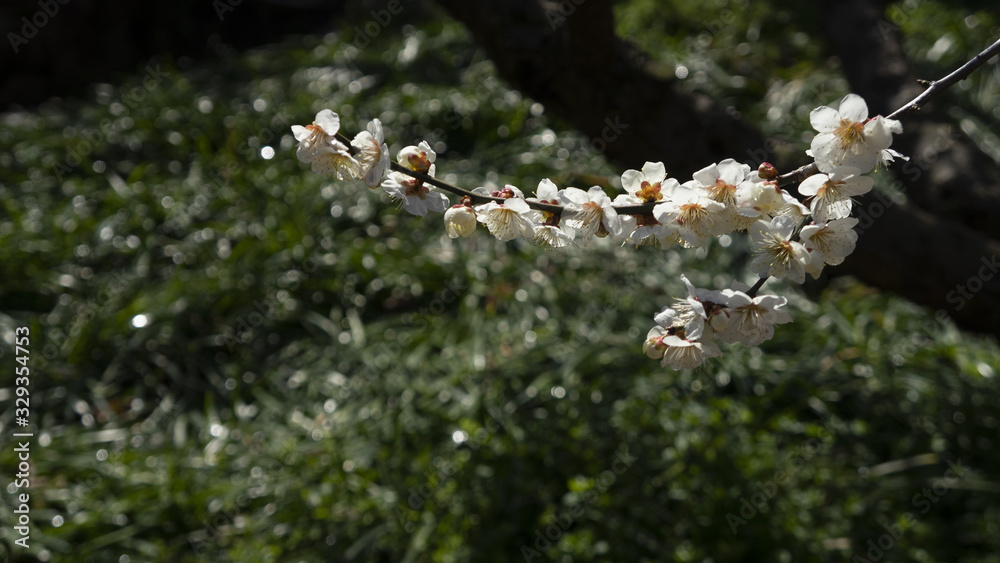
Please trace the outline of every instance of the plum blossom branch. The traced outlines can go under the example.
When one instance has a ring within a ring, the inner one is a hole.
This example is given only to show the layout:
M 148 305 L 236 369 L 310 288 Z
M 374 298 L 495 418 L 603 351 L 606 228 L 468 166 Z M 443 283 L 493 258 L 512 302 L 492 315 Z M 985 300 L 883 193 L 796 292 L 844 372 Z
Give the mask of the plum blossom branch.
M 940 79 L 933 81 L 920 81 L 930 86 L 926 90 L 888 115 L 885 119 L 896 119 L 908 113 L 919 110 L 932 98 L 966 77 L 1000 53 L 1000 39 L 957 69 Z M 469 196 L 473 203 L 484 203 L 490 201 L 501 202 L 503 198 L 473 192 L 401 166 L 394 162 L 390 165 L 394 171 L 405 174 L 459 196 Z M 780 187 L 800 183 L 807 178 L 821 171 L 814 161 L 778 176 L 777 181 Z M 615 205 L 617 213 L 637 215 L 651 212 L 656 203 L 650 202 L 628 205 Z M 560 215 L 563 210 L 561 205 L 529 202 L 529 207 L 537 210 Z M 350 147 L 351 141 L 338 131 L 335 139 Z
M 407 168 L 395 162 L 389 162 L 389 167 L 392 171 L 404 174 L 454 194 L 460 197 L 469 197 L 472 203 L 485 203 L 490 201 L 503 202 L 503 197 L 496 197 L 473 192 L 438 179 L 425 173 Z M 562 214 L 563 206 L 536 202 L 529 202 L 529 207 L 549 213 Z M 335 134 L 337 140 L 346 145 L 352 145 L 352 141 L 339 132 Z
M 855 94 L 846 95 L 836 107 L 821 106 L 810 112 L 810 124 L 816 132 L 806 153 L 814 161 L 782 175 L 768 162 L 755 169 L 729 158 L 706 166 L 684 182 L 668 177 L 662 162 L 646 162 L 640 170 L 626 170 L 620 178 L 624 192 L 611 199 L 599 185 L 586 191 L 573 187 L 559 188 L 549 179 L 541 180 L 532 198 L 511 184 L 492 191 L 482 186 L 470 191 L 435 178 L 436 154 L 426 141 L 403 148 L 393 162 L 389 157 L 381 123 L 377 118 L 351 141 L 339 132 L 340 119 L 332 110 L 322 110 L 310 126 L 293 126 L 300 160 L 311 164 L 314 172 L 344 180 L 360 177 L 370 189 L 380 188 L 417 216 L 443 211 L 446 232 L 450 238 L 469 237 L 480 222 L 500 241 L 524 238 L 535 244 L 556 248 L 587 245 L 595 237 L 616 237 L 624 244 L 706 248 L 710 239 L 741 231 L 749 236 L 752 254 L 751 269 L 760 277 L 750 288 L 735 280 L 729 289 L 715 290 L 695 287 L 682 275 L 688 294 L 656 315 L 643 347 L 645 354 L 676 370 L 693 368 L 722 353 L 715 340 L 755 346 L 773 337 L 774 325 L 790 322 L 784 297 L 757 294 L 770 277 L 802 283 L 807 275 L 818 277 L 826 265 L 836 266 L 855 250 L 857 219 L 851 217 L 854 198 L 870 191 L 874 182 L 866 173 L 906 157 L 891 149 L 893 135 L 902 133 L 902 124 L 894 118 L 919 109 L 927 100 L 964 78 L 1000 52 L 1000 40 L 887 117 L 869 116 L 866 102 Z M 461 202 L 453 206 L 443 192 L 458 195 Z M 784 188 L 798 183 L 797 197 Z

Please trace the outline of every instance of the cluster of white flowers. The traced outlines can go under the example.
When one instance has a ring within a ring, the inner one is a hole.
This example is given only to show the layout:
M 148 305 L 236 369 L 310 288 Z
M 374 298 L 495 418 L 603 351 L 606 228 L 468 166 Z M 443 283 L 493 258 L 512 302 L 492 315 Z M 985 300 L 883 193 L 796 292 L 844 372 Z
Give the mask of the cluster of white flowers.
M 727 343 L 739 342 L 747 346 L 754 346 L 772 338 L 775 324 L 791 322 L 788 312 L 781 309 L 787 302 L 786 298 L 769 295 L 752 297 L 747 293 L 748 287 L 735 281 L 731 289 L 713 290 L 695 288 L 684 276 L 680 277 L 687 287 L 687 297 L 677 299 L 674 307 L 667 307 L 653 318 L 657 324 L 647 334 L 644 350 L 649 357 L 662 360 L 662 364 L 676 370 L 693 368 L 702 364 L 705 359 L 721 355 L 721 350 L 714 341 L 715 336 Z
M 299 145 L 297 156 L 317 173 L 347 179 L 360 178 L 372 189 L 380 187 L 412 214 L 423 216 L 431 211 L 444 212 L 445 231 L 451 238 L 468 237 L 480 222 L 500 241 L 524 238 L 536 244 L 553 247 L 584 246 L 595 237 L 617 236 L 625 244 L 693 247 L 705 247 L 710 239 L 738 231 L 749 233 L 753 255 L 751 267 L 762 279 L 753 290 L 735 281 L 732 289 L 714 290 L 695 288 L 682 276 L 689 295 L 654 317 L 657 324 L 647 335 L 644 352 L 674 369 L 690 369 L 721 353 L 714 339 L 754 346 L 772 337 L 775 324 L 790 322 L 783 297 L 755 295 L 766 277 L 785 278 L 802 284 L 807 273 L 817 278 L 826 265 L 839 265 L 855 248 L 857 219 L 851 218 L 852 198 L 870 192 L 875 181 L 863 174 L 903 156 L 889 148 L 893 134 L 903 131 L 899 122 L 879 116 L 869 118 L 865 101 L 852 93 L 844 98 L 837 109 L 824 106 L 813 110 L 809 120 L 818 133 L 806 153 L 814 158 L 819 172 L 805 179 L 797 188 L 804 203 L 782 188 L 778 171 L 767 162 L 754 169 L 731 158 L 709 165 L 683 183 L 667 176 L 663 163 L 646 162 L 641 170 L 626 170 L 620 178 L 625 192 L 611 199 L 601 187 L 559 189 L 549 178 L 541 181 L 530 198 L 512 184 L 494 192 L 480 186 L 470 192 L 434 180 L 436 154 L 426 141 L 400 150 L 394 166 L 390 161 L 381 123 L 376 118 L 351 143 L 354 154 L 337 137 L 339 117 L 329 109 L 321 111 L 312 125 L 292 128 Z M 461 202 L 452 206 L 440 186 L 461 196 Z M 629 214 L 617 210 L 629 206 Z

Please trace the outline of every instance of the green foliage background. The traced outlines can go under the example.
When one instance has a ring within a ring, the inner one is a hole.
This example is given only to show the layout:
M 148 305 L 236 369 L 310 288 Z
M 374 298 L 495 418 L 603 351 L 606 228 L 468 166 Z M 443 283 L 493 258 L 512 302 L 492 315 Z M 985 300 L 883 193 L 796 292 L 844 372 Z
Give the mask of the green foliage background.
M 379 192 L 314 176 L 295 157 L 290 124 L 308 123 L 320 108 L 336 109 L 349 136 L 377 116 L 387 125 L 391 152 L 424 137 L 439 151 L 438 175 L 465 186 L 513 183 L 528 192 L 545 176 L 562 185 L 616 184 L 618 174 L 582 137 L 504 83 L 460 26 L 435 13 L 401 17 L 360 50 L 351 24 L 323 38 L 308 37 L 198 65 L 168 60 L 156 85 L 140 72 L 118 85 L 100 85 L 90 100 L 53 100 L 34 111 L 0 116 L 0 246 L 3 370 L 13 371 L 13 327 L 31 327 L 31 405 L 38 436 L 32 447 L 32 549 L 13 560 L 146 561 L 858 561 L 1000 561 L 1000 455 L 997 450 L 1000 351 L 993 341 L 959 331 L 930 311 L 843 278 L 797 287 L 770 282 L 767 290 L 789 296 L 794 321 L 761 348 L 734 348 L 696 372 L 673 373 L 641 355 L 641 342 L 656 312 L 682 291 L 681 271 L 702 286 L 727 286 L 733 277 L 751 282 L 743 241 L 701 253 L 599 244 L 586 251 L 557 252 L 495 241 L 484 232 L 455 242 L 444 236 L 439 217 L 412 218 Z M 685 84 L 743 112 L 772 136 L 804 149 L 810 108 L 837 100 L 848 88 L 818 40 L 814 15 L 782 2 L 669 3 L 633 0 L 618 6 L 619 31 L 655 54 L 667 73 L 686 67 Z M 979 50 L 1000 33 L 997 17 L 940 3 L 893 4 L 893 22 L 906 32 L 911 55 L 935 77 Z M 993 64 L 950 95 L 964 127 L 989 152 L 999 112 L 989 102 L 999 80 Z M 12 376 L 3 378 L 3 474 L 14 474 Z M 1 549 L 12 547 L 14 487 L 6 487 Z M 909 512 L 913 523 L 875 553 L 869 547 Z M 950 461 L 966 469 L 941 492 Z M 951 45 L 931 61 L 926 54 L 946 35 Z

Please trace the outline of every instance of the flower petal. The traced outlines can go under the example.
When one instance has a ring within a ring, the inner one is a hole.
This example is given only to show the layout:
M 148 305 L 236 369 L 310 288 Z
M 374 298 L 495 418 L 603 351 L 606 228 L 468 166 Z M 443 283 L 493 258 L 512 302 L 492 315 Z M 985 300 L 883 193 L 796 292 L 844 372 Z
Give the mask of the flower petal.
M 339 131 L 340 123 L 339 115 L 329 109 L 325 109 L 316 114 L 315 124 L 322 128 L 327 135 L 333 136 Z
M 642 169 L 642 173 L 650 183 L 662 182 L 666 176 L 665 165 L 661 162 L 646 162 Z
M 633 194 L 641 188 L 641 184 L 644 179 L 643 174 L 639 171 L 631 169 L 623 172 L 621 178 L 623 187 L 629 194 Z
M 841 118 L 855 123 L 864 122 L 868 117 L 868 108 L 866 103 L 863 98 L 855 94 L 848 94 L 841 102 L 839 108 L 839 113 Z
M 828 133 L 833 131 L 840 123 L 840 113 L 836 110 L 827 106 L 822 106 L 813 110 L 810 114 L 810 123 L 814 129 L 822 133 Z

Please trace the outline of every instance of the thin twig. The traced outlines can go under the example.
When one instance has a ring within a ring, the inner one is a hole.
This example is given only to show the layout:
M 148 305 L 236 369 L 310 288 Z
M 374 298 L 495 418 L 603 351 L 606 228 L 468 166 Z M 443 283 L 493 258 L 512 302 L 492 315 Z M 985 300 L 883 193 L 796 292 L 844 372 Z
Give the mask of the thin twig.
M 890 119 L 897 119 L 901 116 L 912 111 L 919 111 L 928 100 L 966 77 L 1000 52 L 1000 39 L 989 47 L 974 57 L 962 66 L 943 78 L 932 82 L 927 89 L 911 101 L 886 117 Z

